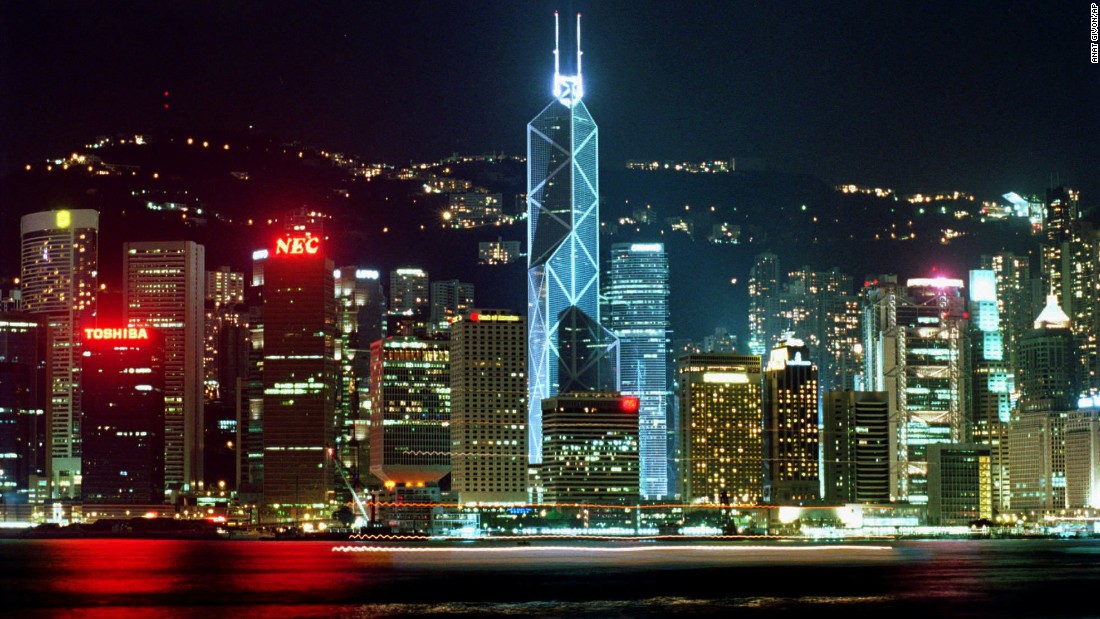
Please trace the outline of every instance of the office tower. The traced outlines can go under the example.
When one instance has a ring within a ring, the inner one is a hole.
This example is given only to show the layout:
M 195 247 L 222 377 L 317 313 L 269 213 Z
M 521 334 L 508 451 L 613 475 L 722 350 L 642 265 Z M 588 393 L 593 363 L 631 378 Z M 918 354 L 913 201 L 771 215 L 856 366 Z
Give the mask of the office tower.
M 865 288 L 864 337 L 865 371 L 869 390 L 889 392 L 892 408 L 900 417 L 898 427 L 898 470 L 907 471 L 897 479 L 901 487 L 891 491 L 892 496 L 918 504 L 927 503 L 927 467 L 926 452 L 928 445 L 963 441 L 968 432 L 965 415 L 969 393 L 966 351 L 968 330 L 962 280 L 939 277 L 909 279 L 904 290 L 897 286 L 893 276 L 874 280 Z
M 774 344 L 771 340 L 773 330 L 769 322 L 768 301 L 779 292 L 780 278 L 779 258 L 773 253 L 763 253 L 756 256 L 751 271 L 748 285 L 749 303 L 749 350 L 753 354 L 762 356 L 768 352 Z
M 734 353 L 737 347 L 737 340 L 736 336 L 730 334 L 726 328 L 718 327 L 712 335 L 704 336 L 699 352 L 714 353 Z
M 1069 248 L 1080 221 L 1079 192 L 1063 186 L 1048 189 L 1046 197 L 1046 215 L 1043 227 L 1043 235 L 1041 249 L 1041 263 L 1042 275 L 1045 285 L 1045 293 L 1057 296 L 1060 306 L 1067 309 L 1067 314 L 1072 314 L 1073 293 L 1071 284 L 1073 267 Z
M 823 394 L 823 426 L 821 436 L 825 503 L 832 505 L 847 503 L 887 503 L 892 500 L 891 490 L 897 487 L 896 478 L 899 472 L 891 466 L 896 462 L 897 441 L 896 417 L 889 409 L 890 400 L 886 392 L 839 391 Z
M 677 365 L 680 437 L 680 493 L 684 503 L 696 502 L 751 505 L 760 503 L 763 495 L 763 430 L 761 358 L 754 355 L 724 354 L 691 354 L 680 358 Z
M 1030 257 L 1007 253 L 981 256 L 982 270 L 992 270 L 995 274 L 996 280 L 997 304 L 1003 337 L 1002 349 L 1008 366 L 1015 372 L 1019 371 L 1018 353 L 1020 341 L 1024 335 L 1033 328 L 1031 323 L 1042 307 L 1036 307 L 1036 291 L 1041 293 L 1040 300 L 1046 295 L 1041 290 L 1041 280 L 1031 277 Z
M 558 395 L 542 400 L 543 414 L 544 459 L 540 470 L 545 491 L 544 499 L 547 503 L 594 505 L 636 504 L 639 494 L 638 414 L 639 402 L 637 397 L 610 393 L 583 392 Z
M 83 328 L 83 476 L 82 493 L 84 503 L 141 505 L 163 502 L 165 494 L 165 349 L 163 336 L 153 327 L 121 327 Z
M 335 270 L 337 318 L 336 356 L 338 367 L 335 412 L 336 438 L 336 456 L 351 473 L 352 483 L 369 483 L 369 434 L 371 403 L 370 396 L 370 345 L 382 338 L 386 303 L 377 270 L 346 266 Z M 338 497 L 344 498 L 344 487 L 342 483 L 336 485 Z
M 1011 493 L 1011 508 L 1015 511 L 1062 509 L 1066 507 L 1065 452 L 1065 434 L 1067 417 L 1077 406 L 1076 361 L 1074 355 L 1074 342 L 1070 318 L 1060 309 L 1056 295 L 1049 295 L 1047 305 L 1035 320 L 1034 329 L 1022 338 L 1020 356 L 1021 363 L 1020 398 L 1016 412 L 1009 426 L 1009 453 Z
M 263 281 L 262 371 L 263 502 L 269 505 L 292 506 L 297 517 L 305 507 L 326 507 L 332 498 L 330 451 L 334 445 L 336 301 L 332 261 L 326 257 L 320 239 L 305 231 L 295 231 L 278 238 L 264 264 Z
M 398 336 L 425 336 L 428 324 L 430 304 L 428 275 L 425 271 L 415 268 L 401 268 L 390 273 L 390 287 L 389 306 L 383 331 L 384 334 Z
M 203 470 L 205 487 L 219 487 L 236 490 L 236 457 L 239 451 L 237 419 L 239 395 L 248 371 L 248 345 L 247 312 L 244 294 L 244 273 L 231 270 L 227 265 L 205 272 L 204 317 L 204 354 L 203 358 L 204 384 Z
M 1090 223 L 1084 220 L 1079 205 L 1079 191 L 1062 186 L 1048 189 L 1046 201 L 1046 219 L 1043 226 L 1042 259 L 1041 263 L 1045 292 L 1057 296 L 1060 305 L 1071 319 L 1073 332 L 1076 340 L 1077 376 L 1078 387 L 1083 394 L 1100 394 L 1100 259 L 1100 236 Z
M 528 425 L 530 462 L 542 462 L 542 400 L 564 391 L 617 391 L 617 344 L 613 335 L 601 326 L 599 310 L 599 196 L 597 127 L 582 100 L 583 90 L 580 47 L 580 18 L 578 14 L 576 63 L 574 75 L 562 75 L 556 40 L 553 99 L 527 126 L 528 155 L 527 159 L 529 355 Z
M 79 329 L 94 319 L 98 284 L 98 212 L 93 210 L 61 210 L 34 213 L 21 217 L 21 281 L 24 309 L 29 313 L 41 316 L 46 323 L 47 343 L 47 392 L 46 396 L 47 434 L 46 474 L 50 497 L 73 499 L 80 496 L 81 463 L 80 344 Z
M 1008 363 L 1004 350 L 1006 337 L 1002 327 L 996 272 L 992 270 L 971 270 L 970 275 L 970 300 L 969 305 L 971 334 L 970 365 L 972 378 L 970 382 L 971 422 L 970 434 L 974 444 L 988 447 L 991 455 L 991 476 L 994 505 L 998 512 L 1008 510 L 1010 503 L 1007 430 L 1011 418 L 1012 394 L 1015 390 L 1015 375 Z
M 447 330 L 451 320 L 463 314 L 474 306 L 474 284 L 454 280 L 445 280 L 431 283 L 431 298 L 430 327 L 434 330 Z
M 163 335 L 165 350 L 165 384 L 164 483 L 166 492 L 187 492 L 197 490 L 203 479 L 204 412 L 203 367 L 205 329 L 204 325 L 205 247 L 189 241 L 126 243 L 123 250 L 123 271 L 125 279 L 124 308 L 127 325 L 153 327 Z
M 371 344 L 371 387 L 370 472 L 392 488 L 396 484 L 408 485 L 436 483 L 451 471 L 451 389 L 449 345 L 447 341 L 400 336 L 377 341 Z
M 5 505 L 25 504 L 38 497 L 38 483 L 46 477 L 46 424 L 45 411 L 46 332 L 44 319 L 26 312 L 0 309 L 0 496 Z
M 263 429 L 264 381 L 264 333 L 263 314 L 264 310 L 263 279 L 264 268 L 269 256 L 267 248 L 252 252 L 252 274 L 246 293 L 248 343 L 247 352 L 247 378 L 241 382 L 237 408 L 238 448 L 236 485 L 240 502 L 244 504 L 262 504 L 264 451 Z
M 774 504 L 802 504 L 820 499 L 818 404 L 817 369 L 808 359 L 808 349 L 800 340 L 791 339 L 772 350 L 764 376 L 763 406 L 764 410 L 764 463 L 765 499 Z
M 662 243 L 617 243 L 612 246 L 610 262 L 603 292 L 605 300 L 605 325 L 619 339 L 621 393 L 638 397 L 640 401 L 639 424 L 641 491 L 643 497 L 656 499 L 668 496 L 668 437 L 669 391 L 668 345 L 670 329 L 669 310 L 668 258 Z
M 390 303 L 389 308 L 392 313 L 403 314 L 425 313 L 429 307 L 429 280 L 427 272 L 417 268 L 401 268 L 390 272 Z
M 1100 402 L 1094 403 L 1090 402 L 1088 407 L 1083 406 L 1068 416 L 1066 427 L 1066 491 L 1068 508 L 1083 508 L 1100 509 Z
M 204 352 L 204 390 L 206 403 L 225 402 L 232 406 L 235 401 L 235 381 L 245 373 L 247 332 L 244 320 L 245 316 L 244 273 L 232 271 L 227 265 L 205 273 L 204 316 L 205 345 Z
M 928 516 L 930 524 L 944 526 L 966 526 L 977 520 L 991 520 L 993 516 L 990 471 L 991 461 L 989 447 L 970 444 L 931 444 L 926 451 L 929 465 L 928 488 Z
M 450 366 L 452 491 L 460 503 L 479 502 L 521 502 L 527 500 L 527 488 L 526 325 L 523 317 L 510 311 L 478 309 L 469 311 L 454 322 L 451 329 Z

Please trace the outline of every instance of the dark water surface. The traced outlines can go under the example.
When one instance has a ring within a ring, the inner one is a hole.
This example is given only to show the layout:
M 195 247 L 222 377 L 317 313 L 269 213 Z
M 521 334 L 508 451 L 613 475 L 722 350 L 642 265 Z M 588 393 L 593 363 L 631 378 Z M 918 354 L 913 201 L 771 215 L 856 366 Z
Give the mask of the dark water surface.
M 359 617 L 420 616 L 571 617 L 762 616 L 933 617 L 1100 617 L 1100 541 L 1010 540 L 904 542 L 866 545 L 753 543 L 718 545 L 658 544 L 466 545 L 375 548 L 327 542 L 80 540 L 0 540 L 0 616 L 139 617 Z

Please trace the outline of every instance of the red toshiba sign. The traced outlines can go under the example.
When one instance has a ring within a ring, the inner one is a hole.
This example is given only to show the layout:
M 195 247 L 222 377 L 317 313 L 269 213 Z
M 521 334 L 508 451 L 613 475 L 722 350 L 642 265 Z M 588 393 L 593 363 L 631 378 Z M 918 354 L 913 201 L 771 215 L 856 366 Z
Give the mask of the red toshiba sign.
M 318 237 L 287 237 L 276 239 L 275 255 L 314 255 L 318 253 L 320 240 Z
M 127 327 L 123 328 L 84 328 L 84 337 L 88 340 L 149 340 L 149 334 L 148 329 L 143 327 Z

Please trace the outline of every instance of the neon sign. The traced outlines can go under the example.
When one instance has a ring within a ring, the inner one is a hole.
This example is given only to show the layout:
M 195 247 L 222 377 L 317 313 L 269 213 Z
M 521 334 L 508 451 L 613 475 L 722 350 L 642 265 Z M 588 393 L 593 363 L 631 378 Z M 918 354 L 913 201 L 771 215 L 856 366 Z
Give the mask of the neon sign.
M 621 411 L 630 413 L 637 412 L 640 406 L 640 401 L 638 397 L 634 396 L 623 396 L 620 402 Z
M 314 255 L 318 253 L 320 240 L 318 237 L 286 237 L 277 239 L 275 253 L 277 255 Z
M 126 328 L 85 328 L 84 333 L 85 339 L 92 340 L 149 340 L 149 335 L 148 330 L 143 327 L 128 327 Z

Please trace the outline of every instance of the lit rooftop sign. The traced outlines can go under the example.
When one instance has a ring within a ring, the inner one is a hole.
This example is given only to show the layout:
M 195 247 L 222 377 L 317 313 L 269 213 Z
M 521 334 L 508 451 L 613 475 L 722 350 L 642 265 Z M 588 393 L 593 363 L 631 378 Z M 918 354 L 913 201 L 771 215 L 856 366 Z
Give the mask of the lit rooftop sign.
M 750 382 L 747 373 L 741 372 L 707 372 L 703 374 L 703 383 L 730 384 L 746 384 Z
M 914 278 L 907 280 L 907 287 L 921 287 L 941 289 L 952 288 L 963 288 L 964 284 L 963 280 L 954 278 Z
M 468 319 L 472 322 L 519 322 L 520 318 L 518 315 L 498 314 L 486 314 L 478 312 L 471 312 Z
M 314 255 L 318 253 L 320 241 L 319 237 L 305 236 L 287 236 L 276 240 L 275 255 Z
M 363 279 L 378 280 L 380 276 L 379 271 L 375 270 L 361 269 L 357 269 L 355 272 L 356 279 Z
M 663 251 L 663 244 L 659 243 L 649 243 L 645 244 L 639 243 L 635 243 L 630 246 L 630 252 L 659 252 Z
M 149 332 L 147 328 L 143 327 L 127 327 L 123 328 L 83 328 L 85 340 L 120 340 L 124 341 L 139 340 L 149 340 Z
M 638 412 L 640 405 L 640 399 L 636 396 L 623 396 L 620 402 L 620 407 L 622 411 L 630 413 Z

